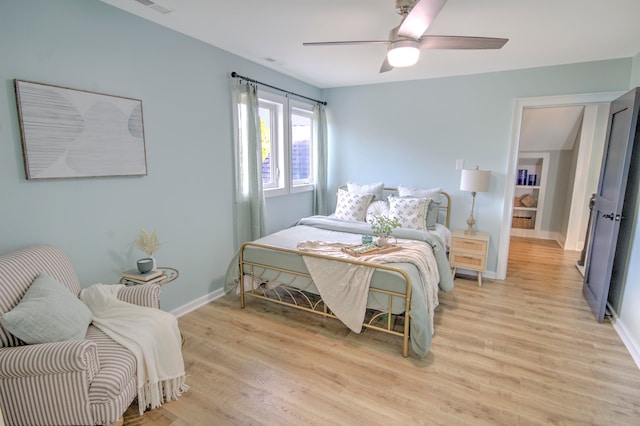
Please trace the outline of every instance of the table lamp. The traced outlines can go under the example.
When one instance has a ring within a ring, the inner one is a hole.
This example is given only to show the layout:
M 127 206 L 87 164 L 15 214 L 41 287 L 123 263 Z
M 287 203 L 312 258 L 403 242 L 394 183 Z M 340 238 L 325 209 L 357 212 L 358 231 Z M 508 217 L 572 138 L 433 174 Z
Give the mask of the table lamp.
M 489 189 L 491 171 L 487 170 L 479 170 L 477 166 L 476 169 L 463 169 L 461 176 L 460 190 L 471 192 L 472 198 L 472 202 L 471 211 L 468 219 L 467 220 L 468 227 L 464 234 L 470 235 L 474 235 L 473 227 L 475 220 L 473 215 L 476 193 L 479 192 L 487 192 Z

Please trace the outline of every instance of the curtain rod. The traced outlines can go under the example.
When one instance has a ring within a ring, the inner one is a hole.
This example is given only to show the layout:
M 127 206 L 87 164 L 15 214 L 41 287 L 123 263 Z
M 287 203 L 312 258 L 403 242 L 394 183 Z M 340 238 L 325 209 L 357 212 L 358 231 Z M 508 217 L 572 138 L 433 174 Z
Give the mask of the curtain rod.
M 244 80 L 271 88 L 288 94 L 297 96 L 326 106 L 328 102 L 322 101 L 308 97 L 283 89 L 261 82 L 257 80 L 253 79 L 240 75 L 234 71 L 231 73 L 231 77 L 240 79 Z

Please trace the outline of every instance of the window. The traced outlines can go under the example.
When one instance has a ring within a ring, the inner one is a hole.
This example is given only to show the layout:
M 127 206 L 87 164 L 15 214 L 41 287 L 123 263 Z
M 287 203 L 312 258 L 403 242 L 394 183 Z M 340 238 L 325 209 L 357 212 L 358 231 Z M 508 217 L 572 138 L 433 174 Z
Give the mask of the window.
M 269 93 L 261 93 L 259 97 L 259 112 L 262 148 L 262 177 L 265 196 L 273 196 L 309 190 L 313 189 L 314 163 L 314 154 L 315 146 L 314 141 L 313 104 L 290 100 L 285 97 Z
M 292 182 L 294 186 L 304 185 L 313 183 L 313 133 L 313 111 L 301 108 L 293 107 L 291 113 L 291 164 Z
M 283 105 L 278 103 L 263 99 L 259 99 L 259 111 L 261 138 L 262 154 L 262 174 L 263 186 L 265 190 L 278 188 L 282 186 L 280 177 L 280 171 L 283 167 L 283 124 L 282 120 L 283 112 Z

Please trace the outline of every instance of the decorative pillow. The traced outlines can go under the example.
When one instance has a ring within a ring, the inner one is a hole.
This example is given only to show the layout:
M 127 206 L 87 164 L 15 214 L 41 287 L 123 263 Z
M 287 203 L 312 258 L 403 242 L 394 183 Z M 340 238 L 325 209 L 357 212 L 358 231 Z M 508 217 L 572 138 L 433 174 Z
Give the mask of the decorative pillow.
M 43 271 L 33 282 L 20 302 L 10 311 L 4 314 L 2 321 L 5 328 L 12 334 L 28 344 L 55 342 L 76 339 L 83 339 L 92 320 L 92 313 L 86 305 L 81 301 L 62 284 Z
M 430 198 L 434 200 L 439 200 L 442 188 L 423 189 L 398 185 L 398 196 L 405 197 Z
M 366 220 L 368 223 L 372 223 L 375 216 L 389 216 L 389 212 L 390 210 L 388 201 L 378 200 L 380 201 L 373 201 L 369 206 L 366 213 Z
M 384 183 L 364 184 L 360 184 L 352 182 L 347 182 L 347 188 L 348 192 L 358 194 L 374 194 L 374 200 L 383 200 Z
M 336 210 L 334 216 L 338 219 L 353 221 L 364 221 L 367 209 L 374 195 L 370 193 L 364 194 L 357 194 L 342 190 L 339 190 L 337 194 L 337 201 Z
M 436 230 L 436 224 L 438 221 L 440 209 L 441 202 L 431 198 L 428 207 L 426 221 L 426 228 L 429 230 Z
M 430 199 L 409 197 L 405 198 L 399 197 L 390 197 L 389 200 L 390 208 L 389 217 L 393 218 L 397 218 L 400 223 L 401 227 L 412 229 L 425 230 L 427 211 Z

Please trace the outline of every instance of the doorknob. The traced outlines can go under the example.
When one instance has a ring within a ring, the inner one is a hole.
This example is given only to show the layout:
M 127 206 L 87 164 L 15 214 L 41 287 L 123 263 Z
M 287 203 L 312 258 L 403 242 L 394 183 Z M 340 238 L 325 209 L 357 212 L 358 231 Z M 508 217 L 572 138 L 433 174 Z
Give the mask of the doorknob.
M 611 220 L 614 220 L 615 214 L 616 213 L 613 213 L 609 214 L 603 214 L 603 218 L 607 218 Z

